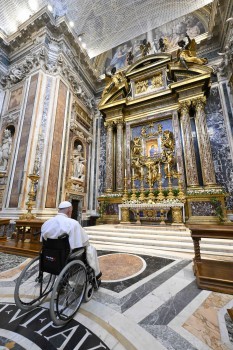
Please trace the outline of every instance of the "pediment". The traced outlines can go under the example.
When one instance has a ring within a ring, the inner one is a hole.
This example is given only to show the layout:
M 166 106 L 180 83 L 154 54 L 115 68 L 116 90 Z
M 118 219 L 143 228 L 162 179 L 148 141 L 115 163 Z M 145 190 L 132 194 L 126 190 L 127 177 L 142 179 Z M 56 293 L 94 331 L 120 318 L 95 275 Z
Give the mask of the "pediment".
M 164 53 L 161 53 L 157 54 L 149 55 L 138 60 L 128 68 L 128 69 L 125 73 L 127 77 L 131 79 L 132 77 L 142 75 L 151 70 L 155 70 L 160 67 L 166 65 L 170 62 L 172 58 L 170 54 Z
M 191 79 L 194 79 L 199 76 L 206 76 L 210 77 L 210 76 L 213 71 L 213 69 L 207 66 L 203 65 L 191 64 L 187 63 L 188 69 L 187 69 L 180 63 L 176 62 L 172 62 L 168 64 L 169 72 L 169 78 L 175 82 L 178 82 Z
M 122 83 L 122 84 L 117 87 L 117 88 L 112 90 L 111 92 L 104 95 L 102 97 L 98 107 L 99 107 L 100 110 L 103 106 L 108 105 L 114 102 L 124 100 L 125 102 L 125 98 L 128 92 L 129 88 L 127 88 L 127 86 L 125 82 Z

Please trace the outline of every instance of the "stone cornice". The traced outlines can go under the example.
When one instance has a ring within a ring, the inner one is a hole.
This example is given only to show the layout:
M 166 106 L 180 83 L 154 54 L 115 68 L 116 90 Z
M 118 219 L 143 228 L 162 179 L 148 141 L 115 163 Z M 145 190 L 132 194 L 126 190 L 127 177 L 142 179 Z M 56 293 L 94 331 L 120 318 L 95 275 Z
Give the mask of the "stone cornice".
M 7 37 L 0 38 L 0 47 L 5 51 L 7 55 L 12 57 L 18 52 L 21 47 L 23 48 L 28 45 L 33 45 L 33 39 L 35 40 L 38 36 L 38 32 L 42 32 L 45 27 L 48 29 L 47 33 L 52 40 L 59 42 L 63 39 L 72 47 L 74 51 L 74 55 L 79 56 L 82 65 L 85 71 L 89 74 L 91 78 L 95 81 L 97 80 L 97 72 L 93 67 L 91 61 L 88 56 L 86 52 L 80 47 L 76 34 L 69 25 L 66 17 L 60 17 L 57 19 L 55 19 L 46 7 L 39 11 L 20 26 L 17 32 Z

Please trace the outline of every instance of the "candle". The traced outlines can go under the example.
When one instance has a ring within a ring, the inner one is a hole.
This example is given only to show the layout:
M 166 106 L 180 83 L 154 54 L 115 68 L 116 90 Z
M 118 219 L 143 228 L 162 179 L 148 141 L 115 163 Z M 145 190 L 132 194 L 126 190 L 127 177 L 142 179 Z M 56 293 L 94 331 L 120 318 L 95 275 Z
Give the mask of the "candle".
M 177 171 L 179 174 L 179 164 L 177 162 Z
M 134 168 L 132 168 L 132 176 L 134 176 Z
M 125 170 L 125 179 L 127 175 L 126 169 Z
M 168 162 L 168 173 L 170 173 L 170 164 Z
M 158 162 L 158 172 L 160 175 L 161 171 L 160 162 L 159 164 Z
M 143 167 L 141 167 L 141 176 L 143 176 Z

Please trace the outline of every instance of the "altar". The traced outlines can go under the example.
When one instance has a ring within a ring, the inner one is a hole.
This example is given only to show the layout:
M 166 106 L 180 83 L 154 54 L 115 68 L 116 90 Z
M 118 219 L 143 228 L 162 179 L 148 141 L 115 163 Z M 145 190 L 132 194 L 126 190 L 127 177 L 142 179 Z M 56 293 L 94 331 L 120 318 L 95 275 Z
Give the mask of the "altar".
M 134 223 L 134 221 L 130 220 L 130 211 L 132 212 L 136 220 L 136 224 L 154 224 L 158 223 L 161 224 L 165 224 L 168 220 L 168 214 L 171 210 L 172 214 L 172 225 L 180 225 L 185 222 L 184 203 L 176 203 L 130 203 L 122 204 L 118 206 L 119 210 L 119 217 L 120 223 L 124 224 L 129 223 Z

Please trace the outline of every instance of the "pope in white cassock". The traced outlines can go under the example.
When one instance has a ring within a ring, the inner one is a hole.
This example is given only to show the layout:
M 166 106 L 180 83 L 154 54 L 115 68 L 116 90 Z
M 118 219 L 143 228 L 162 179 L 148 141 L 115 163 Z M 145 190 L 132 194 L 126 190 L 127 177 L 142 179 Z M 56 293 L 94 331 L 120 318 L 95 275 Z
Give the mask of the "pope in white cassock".
M 87 260 L 89 265 L 94 269 L 97 278 L 101 277 L 101 274 L 98 261 L 96 249 L 92 246 L 89 243 L 88 235 L 85 232 L 85 231 L 79 223 L 79 222 L 71 218 L 72 210 L 72 205 L 69 201 L 64 201 L 59 204 L 58 210 L 58 214 L 54 217 L 48 220 L 42 225 L 41 230 L 41 242 L 43 237 L 43 239 L 47 240 L 47 238 L 53 239 L 57 239 L 61 234 L 67 233 L 69 237 L 69 242 L 71 250 L 78 248 L 86 247 Z

